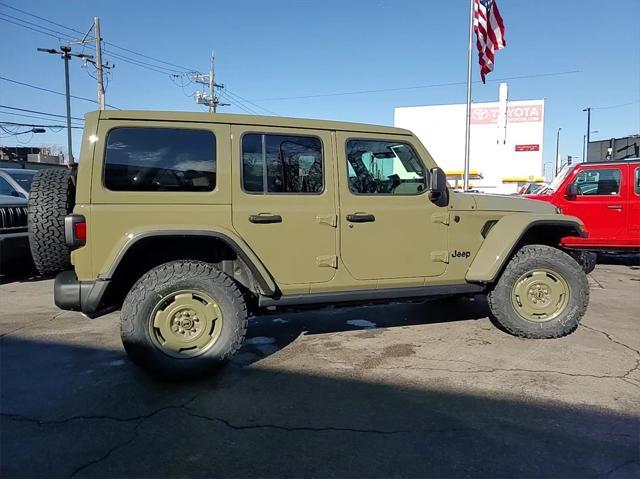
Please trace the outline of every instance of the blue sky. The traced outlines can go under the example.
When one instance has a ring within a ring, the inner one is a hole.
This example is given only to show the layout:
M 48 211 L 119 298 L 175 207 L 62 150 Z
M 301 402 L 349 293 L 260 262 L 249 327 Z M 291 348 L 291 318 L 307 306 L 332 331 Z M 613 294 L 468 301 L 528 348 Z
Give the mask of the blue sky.
M 190 69 L 207 70 L 211 48 L 216 50 L 216 80 L 226 85 L 229 91 L 255 103 L 242 103 L 247 108 L 264 113 L 263 108 L 281 115 L 392 124 L 394 106 L 465 102 L 466 46 L 468 4 L 466 0 L 349 1 L 331 0 L 208 1 L 88 1 L 0 0 L 7 4 L 80 31 L 86 30 L 95 15 L 100 16 L 105 41 Z M 607 138 L 640 132 L 640 0 L 582 1 L 574 0 L 552 1 L 498 0 L 506 25 L 507 48 L 497 55 L 496 68 L 486 85 L 474 84 L 474 101 L 494 101 L 497 97 L 498 83 L 492 80 L 525 76 L 534 77 L 509 80 L 511 99 L 546 99 L 544 161 L 553 161 L 557 127 L 562 127 L 560 154 L 581 156 L 587 116 L 581 109 L 592 106 L 592 138 Z M 110 75 L 106 101 L 121 108 L 137 109 L 200 110 L 189 95 L 194 86 L 178 87 L 168 75 L 132 65 L 107 54 L 106 59 L 117 65 Z M 37 47 L 59 47 L 58 39 L 1 21 L 0 76 L 64 92 L 63 62 L 54 56 L 36 52 Z M 0 81 L 0 104 L 59 114 L 65 113 L 64 97 Z M 95 99 L 95 82 L 77 59 L 71 63 L 72 94 Z M 70 31 L 0 5 L 0 19 L 21 19 L 72 35 Z M 286 100 L 277 98 L 399 88 L 454 82 L 458 85 Z M 65 131 L 36 135 L 28 144 L 66 144 Z M 63 124 L 64 119 L 47 121 L 0 114 L 1 121 Z M 78 117 L 95 108 L 91 103 L 74 99 L 71 114 Z M 155 65 L 153 61 L 111 47 L 114 52 Z M 237 104 L 219 110 L 244 113 Z M 80 130 L 75 131 L 74 143 L 78 145 Z M 479 78 L 475 63 L 474 78 Z

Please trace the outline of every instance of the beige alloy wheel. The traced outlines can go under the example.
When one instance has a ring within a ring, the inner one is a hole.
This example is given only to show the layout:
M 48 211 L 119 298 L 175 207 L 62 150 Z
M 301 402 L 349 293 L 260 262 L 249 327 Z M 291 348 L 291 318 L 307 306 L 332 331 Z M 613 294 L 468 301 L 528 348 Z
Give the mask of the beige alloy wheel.
M 223 323 L 223 317 L 221 309 L 215 299 L 205 292 L 194 290 L 182 290 L 171 293 L 160 300 L 152 311 L 149 322 L 149 332 L 154 345 L 164 353 L 174 358 L 185 359 L 194 357 L 204 353 L 214 345 L 220 336 Z
M 561 275 L 548 269 L 535 269 L 521 275 L 514 284 L 512 291 L 511 298 L 514 309 L 524 319 L 535 322 L 544 322 L 552 320 L 562 314 L 569 304 L 571 292 L 567 282 Z

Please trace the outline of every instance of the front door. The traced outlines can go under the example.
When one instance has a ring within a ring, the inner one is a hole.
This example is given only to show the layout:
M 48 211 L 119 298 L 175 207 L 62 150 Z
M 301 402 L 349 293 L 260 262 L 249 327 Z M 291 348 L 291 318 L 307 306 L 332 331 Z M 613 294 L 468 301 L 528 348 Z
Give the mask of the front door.
M 576 216 L 583 220 L 588 233 L 587 243 L 603 243 L 610 244 L 623 239 L 627 234 L 627 227 L 626 222 L 628 205 L 623 194 L 622 186 L 623 172 L 621 166 L 593 165 L 595 166 L 585 166 L 575 175 L 573 182 L 577 187 L 577 196 L 563 199 L 561 207 L 564 214 Z
M 232 130 L 233 144 L 233 194 L 232 210 L 234 227 L 262 261 L 279 284 L 304 284 L 326 282 L 333 278 L 337 264 L 336 249 L 337 221 L 335 199 L 333 150 L 331 133 L 324 131 L 248 126 L 233 126 Z
M 427 198 L 428 170 L 418 154 L 421 146 L 412 144 L 409 137 L 396 135 L 370 137 L 356 133 L 340 132 L 336 134 L 338 155 L 337 157 L 340 187 L 340 233 L 341 257 L 347 269 L 353 277 L 364 280 L 375 279 L 410 278 L 442 275 L 445 271 L 447 255 L 447 209 L 436 206 Z

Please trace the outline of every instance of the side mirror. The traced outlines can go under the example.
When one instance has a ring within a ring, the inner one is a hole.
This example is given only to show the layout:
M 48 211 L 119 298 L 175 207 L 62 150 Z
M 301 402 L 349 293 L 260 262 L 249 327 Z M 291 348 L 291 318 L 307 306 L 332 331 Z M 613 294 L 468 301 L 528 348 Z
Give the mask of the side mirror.
M 10 194 L 10 196 L 15 197 L 22 198 L 22 197 L 21 193 L 16 190 L 12 190 Z
M 438 206 L 447 206 L 449 202 L 449 197 L 446 173 L 441 168 L 437 167 L 430 170 L 430 183 L 428 196 L 431 201 Z
M 573 198 L 577 196 L 578 194 L 578 186 L 574 183 L 572 183 L 567 186 L 566 190 L 565 195 L 568 198 Z

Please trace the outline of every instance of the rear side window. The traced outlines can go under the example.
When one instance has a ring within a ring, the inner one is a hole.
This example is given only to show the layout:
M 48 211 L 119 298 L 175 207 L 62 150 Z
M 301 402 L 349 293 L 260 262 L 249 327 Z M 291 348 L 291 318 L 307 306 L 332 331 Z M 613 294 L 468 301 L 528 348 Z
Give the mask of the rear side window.
M 638 195 L 640 195 L 640 168 L 636 168 L 635 170 L 635 174 L 634 183 L 635 193 Z
M 184 129 L 123 127 L 111 130 L 108 134 L 105 157 L 104 183 L 107 189 L 118 191 L 168 191 L 201 192 L 214 190 L 216 185 L 216 139 L 211 131 Z
M 322 144 L 320 138 L 302 136 L 259 134 L 245 134 L 242 139 L 242 181 L 244 190 L 251 193 L 276 193 L 319 194 L 324 190 L 323 178 L 323 165 Z
M 620 181 L 621 175 L 619 169 L 604 169 L 585 169 L 578 173 L 574 182 L 577 185 L 578 195 L 585 196 L 601 195 L 606 196 L 619 194 L 620 190 Z

